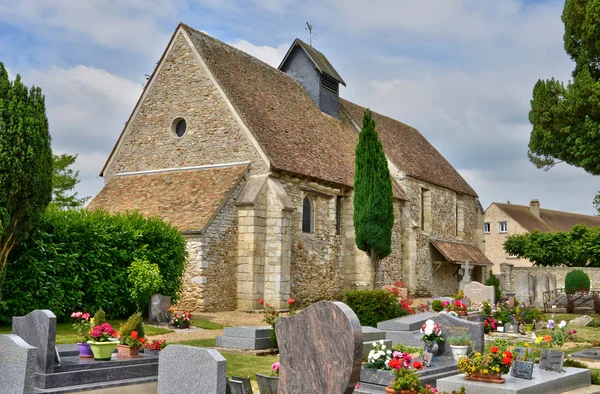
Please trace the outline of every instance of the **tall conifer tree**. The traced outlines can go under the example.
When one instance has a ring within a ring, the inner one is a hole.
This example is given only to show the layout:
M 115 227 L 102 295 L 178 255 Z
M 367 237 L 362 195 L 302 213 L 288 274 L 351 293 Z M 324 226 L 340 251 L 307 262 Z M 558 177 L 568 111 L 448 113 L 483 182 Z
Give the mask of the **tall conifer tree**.
M 371 285 L 374 290 L 376 286 L 376 275 L 379 269 L 380 261 L 391 253 L 391 237 L 394 220 L 392 184 L 386 158 L 381 141 L 379 139 L 371 112 L 367 109 L 364 114 L 362 129 L 359 136 L 359 140 L 356 150 L 354 188 L 354 216 L 355 238 L 358 249 L 366 252 L 370 259 L 371 265 Z
M 4 66 L 0 61 L 0 284 L 5 270 L 8 255 L 13 248 L 26 237 L 50 202 L 52 195 L 52 155 L 47 119 L 45 113 L 45 101 L 40 88 L 33 87 L 29 89 L 22 83 L 19 75 L 12 83 Z

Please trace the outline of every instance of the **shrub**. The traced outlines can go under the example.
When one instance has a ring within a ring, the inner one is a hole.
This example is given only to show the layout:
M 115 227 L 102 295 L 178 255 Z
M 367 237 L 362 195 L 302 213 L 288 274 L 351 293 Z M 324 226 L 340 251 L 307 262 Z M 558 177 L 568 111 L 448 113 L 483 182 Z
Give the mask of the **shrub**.
M 93 317 L 92 320 L 91 325 L 94 326 L 99 326 L 107 322 L 105 311 L 100 307 Z
M 448 339 L 448 343 L 452 346 L 469 346 L 473 347 L 472 341 L 471 341 L 469 336 L 465 334 L 462 334 L 464 335 L 453 336 Z
M 13 316 L 25 315 L 35 309 L 51 309 L 60 321 L 67 321 L 72 310 L 97 310 L 101 306 L 107 310 L 112 318 L 126 317 L 136 311 L 137 307 L 128 290 L 127 279 L 127 269 L 135 259 L 145 259 L 159 266 L 163 280 L 158 292 L 171 297 L 175 303 L 179 296 L 186 259 L 186 242 L 177 229 L 157 218 L 144 218 L 141 214 L 133 212 L 112 215 L 104 211 L 69 210 L 63 211 L 49 209 L 42 217 L 39 223 L 25 242 L 11 254 L 1 292 L 4 296 L 0 303 L 0 322 L 10 322 Z
M 138 331 L 138 335 L 143 338 L 144 334 L 142 318 L 142 312 L 137 312 L 130 316 L 125 323 L 121 323 L 119 330 L 119 336 L 124 337 L 130 335 L 134 331 Z M 141 333 L 139 330 L 140 326 L 142 328 Z
M 441 300 L 437 299 L 435 300 L 433 300 L 431 304 L 431 309 L 436 312 L 439 312 L 443 310 L 444 308 L 444 307 Z
M 577 269 L 568 272 L 565 278 L 565 289 L 568 294 L 572 294 L 579 291 L 590 291 L 590 280 L 588 275 L 582 270 Z
M 383 321 L 407 315 L 411 313 L 408 309 L 404 308 L 398 301 L 395 295 L 385 290 L 358 290 L 347 292 L 345 296 L 346 303 L 356 314 L 362 326 L 369 326 L 376 327 L 377 323 Z
M 159 289 L 162 283 L 162 278 L 158 264 L 152 263 L 145 259 L 135 259 L 131 264 L 127 270 L 129 289 L 132 298 L 137 304 L 139 311 L 144 311 L 149 302 L 150 296 Z
M 494 286 L 495 290 L 495 302 L 499 302 L 501 298 L 502 294 L 500 280 L 494 275 L 492 271 L 491 272 L 490 270 L 488 279 L 485 281 L 485 285 L 488 286 Z

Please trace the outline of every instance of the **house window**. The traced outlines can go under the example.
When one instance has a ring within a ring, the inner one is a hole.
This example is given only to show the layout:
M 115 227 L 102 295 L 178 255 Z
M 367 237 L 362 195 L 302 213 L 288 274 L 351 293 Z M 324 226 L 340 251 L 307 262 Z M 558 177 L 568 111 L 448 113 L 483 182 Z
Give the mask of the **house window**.
M 183 135 L 185 135 L 187 128 L 187 124 L 185 119 L 180 117 L 177 118 L 172 121 L 171 129 L 173 134 L 178 137 L 183 137 Z
M 309 197 L 305 197 L 303 201 L 302 216 L 302 232 L 307 233 L 314 233 L 314 210 L 313 201 Z
M 502 233 L 506 233 L 508 232 L 507 227 L 507 222 L 500 222 L 499 225 L 499 232 Z
M 485 222 L 484 225 L 484 233 L 490 233 L 490 224 L 489 222 Z
M 424 232 L 429 233 L 431 229 L 431 191 L 427 189 L 421 188 L 421 230 Z
M 341 235 L 341 220 L 342 196 L 337 196 L 336 203 L 336 233 L 337 235 Z

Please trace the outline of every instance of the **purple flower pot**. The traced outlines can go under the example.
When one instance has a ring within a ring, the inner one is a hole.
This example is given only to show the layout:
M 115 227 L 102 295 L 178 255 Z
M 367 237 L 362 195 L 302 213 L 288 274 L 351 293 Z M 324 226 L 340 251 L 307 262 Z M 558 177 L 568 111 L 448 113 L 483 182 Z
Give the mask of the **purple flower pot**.
M 93 358 L 93 354 L 91 350 L 90 345 L 87 343 L 77 343 L 79 352 L 79 357 L 82 358 Z

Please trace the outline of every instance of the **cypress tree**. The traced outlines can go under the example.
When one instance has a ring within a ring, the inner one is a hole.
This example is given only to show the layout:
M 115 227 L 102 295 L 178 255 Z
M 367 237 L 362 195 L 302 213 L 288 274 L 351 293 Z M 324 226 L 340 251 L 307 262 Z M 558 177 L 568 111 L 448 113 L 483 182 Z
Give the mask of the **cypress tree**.
M 45 101 L 40 88 L 33 87 L 29 89 L 21 81 L 20 75 L 12 83 L 4 66 L 0 61 L 0 284 L 5 270 L 8 255 L 13 248 L 26 237 L 50 202 L 52 195 L 52 155 L 47 119 L 45 113 Z
M 356 149 L 354 187 L 354 217 L 355 239 L 358 248 L 366 252 L 370 259 L 371 265 L 371 285 L 374 290 L 376 286 L 376 276 L 381 260 L 391 253 L 391 237 L 394 220 L 392 184 L 386 158 L 382 144 L 378 137 L 375 122 L 372 118 L 371 112 L 367 109 L 364 114 L 362 127 L 359 137 L 359 141 Z

